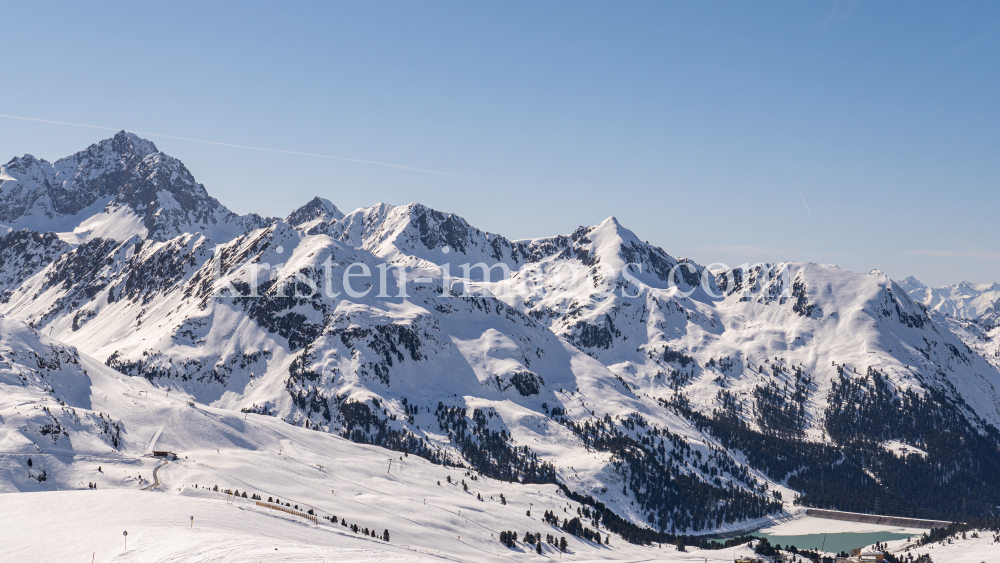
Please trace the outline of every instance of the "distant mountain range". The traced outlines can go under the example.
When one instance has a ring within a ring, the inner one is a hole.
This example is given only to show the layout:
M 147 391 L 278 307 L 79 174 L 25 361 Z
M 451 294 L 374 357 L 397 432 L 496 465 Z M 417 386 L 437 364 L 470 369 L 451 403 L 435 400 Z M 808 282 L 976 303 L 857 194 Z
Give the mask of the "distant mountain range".
M 859 273 L 808 263 L 782 263 L 715 273 L 643 241 L 613 218 L 563 235 L 520 241 L 479 230 L 460 217 L 414 203 L 403 206 L 380 204 L 346 213 L 319 196 L 281 220 L 233 213 L 207 193 L 180 161 L 161 153 L 150 142 L 124 132 L 53 164 L 25 155 L 0 168 L 0 313 L 10 322 L 45 335 L 49 346 L 72 348 L 126 375 L 188 393 L 202 404 L 270 415 L 294 424 L 520 482 L 557 482 L 640 526 L 679 533 L 709 530 L 779 512 L 788 504 L 939 518 L 996 514 L 1000 496 L 1000 354 L 997 328 L 1000 287 L 966 284 L 933 290 L 910 278 L 898 284 L 879 272 Z M 39 427 L 25 431 L 25 444 L 52 438 Z M 60 398 L 58 384 L 43 392 Z
M 990 325 L 1000 324 L 1000 283 L 976 284 L 969 282 L 962 282 L 956 285 L 933 288 L 928 287 L 912 277 L 908 277 L 900 284 L 915 300 L 929 309 L 947 315 L 967 320 L 973 320 Z

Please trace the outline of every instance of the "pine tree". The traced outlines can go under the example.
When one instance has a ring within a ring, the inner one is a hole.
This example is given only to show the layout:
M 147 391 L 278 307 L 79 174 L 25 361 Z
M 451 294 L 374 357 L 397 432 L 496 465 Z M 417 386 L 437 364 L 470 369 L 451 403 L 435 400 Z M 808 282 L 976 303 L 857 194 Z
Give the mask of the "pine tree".
M 536 542 L 536 553 L 540 555 L 542 554 L 542 548 L 540 540 L 537 544 Z
M 33 466 L 33 462 L 31 458 L 29 457 L 27 461 L 27 465 L 29 468 Z
M 383 534 L 383 538 L 382 539 L 387 542 L 391 541 L 390 540 L 390 534 L 388 529 L 385 529 Z
M 567 550 L 567 542 L 565 536 L 564 536 L 560 538 L 559 549 L 564 552 L 568 551 Z

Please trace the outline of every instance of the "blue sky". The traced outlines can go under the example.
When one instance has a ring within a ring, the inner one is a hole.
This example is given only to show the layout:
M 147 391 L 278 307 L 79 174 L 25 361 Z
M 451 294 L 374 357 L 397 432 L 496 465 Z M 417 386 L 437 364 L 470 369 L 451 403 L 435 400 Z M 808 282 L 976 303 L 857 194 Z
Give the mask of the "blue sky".
M 461 215 L 478 227 L 518 239 L 563 233 L 614 215 L 641 238 L 704 264 L 796 260 L 835 264 L 861 272 L 877 267 L 897 279 L 913 275 L 931 284 L 1000 281 L 1000 3 L 994 2 L 430 2 L 110 4 L 59 3 L 6 5 L 0 49 L 4 66 L 0 113 L 211 141 L 398 164 L 452 174 L 444 175 L 360 163 L 212 145 L 148 135 L 161 150 L 182 159 L 212 194 L 235 211 L 283 216 L 317 194 L 347 211 L 381 201 L 398 204 L 416 201 Z M 112 132 L 0 117 L 0 160 L 26 153 L 51 160 L 76 152 Z

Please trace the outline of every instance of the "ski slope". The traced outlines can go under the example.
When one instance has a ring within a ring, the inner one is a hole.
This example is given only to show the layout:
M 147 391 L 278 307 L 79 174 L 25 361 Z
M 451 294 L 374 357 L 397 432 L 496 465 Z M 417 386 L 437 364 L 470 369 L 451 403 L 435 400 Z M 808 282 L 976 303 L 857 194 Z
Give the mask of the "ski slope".
M 683 562 L 732 561 L 735 555 L 748 555 L 751 551 L 745 547 L 720 551 L 699 551 L 677 552 L 671 545 L 661 548 L 639 548 L 626 544 L 595 550 L 575 546 L 561 556 L 548 548 L 543 556 L 520 549 L 509 550 L 496 541 L 482 541 L 483 533 L 463 534 L 461 540 L 428 524 L 410 523 L 402 516 L 395 515 L 382 519 L 392 527 L 392 542 L 366 539 L 339 526 L 307 524 L 273 511 L 243 504 L 229 505 L 224 499 L 126 490 L 88 491 L 4 494 L 0 525 L 4 532 L 4 547 L 0 561 L 78 561 L 121 562 L 224 561 L 230 563 L 269 561 L 288 562 L 477 561 L 642 561 L 657 560 Z M 127 542 L 121 532 L 128 531 Z
M 350 561 L 409 560 L 500 560 L 560 557 L 558 549 L 545 543 L 541 557 L 522 541 L 513 551 L 498 542 L 501 530 L 567 537 L 568 549 L 561 557 L 582 560 L 635 560 L 675 552 L 674 547 L 638 547 L 612 536 L 609 546 L 579 539 L 541 521 L 546 509 L 571 519 L 580 507 L 553 485 L 530 485 L 492 480 L 465 469 L 448 468 L 417 457 L 351 442 L 335 435 L 290 425 L 274 417 L 240 413 L 199 404 L 183 393 L 167 393 L 141 378 L 124 376 L 15 320 L 0 319 L 0 418 L 0 501 L 0 529 L 4 530 L 2 561 L 69 561 L 95 554 L 98 561 L 254 561 L 265 555 L 274 560 L 314 560 L 318 557 Z M 301 511 L 312 509 L 321 519 L 319 525 L 213 490 L 217 487 L 272 499 Z M 390 542 L 366 537 L 323 518 L 333 516 L 377 533 L 390 530 Z M 121 432 L 115 447 L 101 424 L 110 411 Z M 178 456 L 165 464 L 149 455 L 152 450 L 170 450 Z M 129 529 L 128 551 L 121 532 Z M 38 431 L 54 426 L 59 432 Z

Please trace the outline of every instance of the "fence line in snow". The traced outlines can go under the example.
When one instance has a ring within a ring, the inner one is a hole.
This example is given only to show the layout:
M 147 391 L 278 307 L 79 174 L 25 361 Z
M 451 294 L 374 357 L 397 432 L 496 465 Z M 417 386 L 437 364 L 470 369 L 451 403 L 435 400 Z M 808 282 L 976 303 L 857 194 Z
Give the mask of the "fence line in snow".
M 319 517 L 284 507 L 260 501 L 256 501 L 256 505 L 284 512 L 293 515 L 301 517 L 311 521 L 318 526 L 318 518 Z

